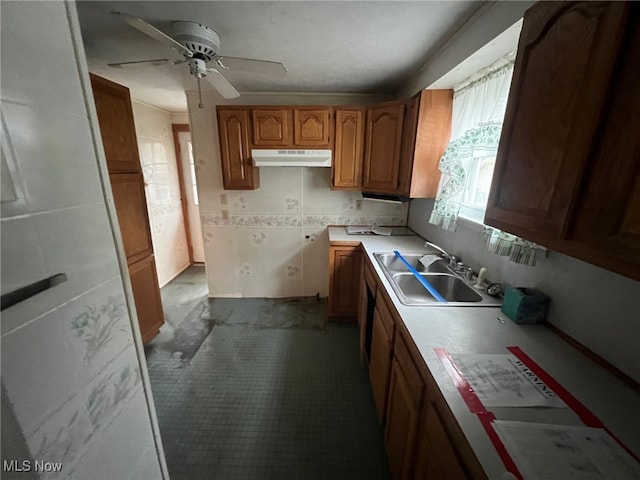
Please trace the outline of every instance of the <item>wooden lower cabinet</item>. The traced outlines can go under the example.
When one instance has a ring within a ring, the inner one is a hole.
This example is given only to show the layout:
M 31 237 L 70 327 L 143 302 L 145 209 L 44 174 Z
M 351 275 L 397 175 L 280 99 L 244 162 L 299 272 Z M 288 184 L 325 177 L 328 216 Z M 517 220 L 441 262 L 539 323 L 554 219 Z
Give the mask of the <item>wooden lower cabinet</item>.
M 426 408 L 423 409 L 418 429 L 414 471 L 414 478 L 429 479 L 465 480 L 470 479 L 457 456 L 455 447 L 447 435 L 446 430 L 434 404 L 426 400 Z
M 163 310 L 159 295 L 158 296 L 159 288 L 156 270 L 154 256 L 151 255 L 135 263 L 129 265 L 129 274 L 136 306 L 136 310 L 143 343 L 146 343 L 155 337 L 164 322 Z
M 333 317 L 338 319 L 355 320 L 358 313 L 359 296 L 362 273 L 362 254 L 359 245 L 355 246 L 330 246 L 329 265 L 330 282 L 328 307 L 329 311 L 329 317 Z
M 406 339 L 406 332 L 397 326 L 395 337 L 393 359 L 387 406 L 385 433 L 385 441 L 393 480 L 444 480 L 487 479 L 487 477 L 449 409 L 438 387 L 411 341 Z
M 380 309 L 376 308 L 374 316 L 371 346 L 371 357 L 369 367 L 369 374 L 373 392 L 375 403 L 379 418 L 383 422 L 385 418 L 389 386 L 389 381 L 392 361 L 393 343 L 393 337 L 386 330 L 382 319 Z

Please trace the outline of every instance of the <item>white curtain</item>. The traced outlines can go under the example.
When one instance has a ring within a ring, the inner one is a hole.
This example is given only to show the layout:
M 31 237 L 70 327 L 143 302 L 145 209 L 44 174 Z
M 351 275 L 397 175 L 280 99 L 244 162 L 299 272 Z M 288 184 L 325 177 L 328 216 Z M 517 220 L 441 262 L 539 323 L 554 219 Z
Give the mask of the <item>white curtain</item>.
M 442 173 L 438 192 L 429 222 L 441 226 L 444 230 L 455 231 L 465 188 L 467 184 L 467 174 L 474 157 L 496 155 L 513 69 L 513 54 L 510 54 L 489 67 L 478 72 L 454 88 L 451 140 L 438 165 Z
M 455 231 L 468 178 L 468 173 L 474 158 L 481 157 L 496 156 L 513 71 L 514 51 L 489 67 L 478 72 L 454 88 L 451 140 L 438 164 L 442 174 L 438 191 L 429 222 L 449 231 Z M 491 252 L 501 255 L 508 255 L 512 261 L 531 265 L 535 264 L 536 245 L 504 232 L 485 226 L 485 244 Z

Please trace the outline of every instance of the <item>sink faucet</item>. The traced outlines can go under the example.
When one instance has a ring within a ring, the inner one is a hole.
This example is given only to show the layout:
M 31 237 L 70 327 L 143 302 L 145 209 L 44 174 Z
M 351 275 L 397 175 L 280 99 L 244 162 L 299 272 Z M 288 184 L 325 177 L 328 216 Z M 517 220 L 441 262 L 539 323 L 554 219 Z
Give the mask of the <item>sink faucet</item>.
M 434 244 L 428 241 L 426 241 L 424 246 L 432 248 L 438 251 L 446 260 L 448 264 L 451 268 L 455 268 L 460 260 L 458 257 L 450 255 L 443 249 L 437 245 Z

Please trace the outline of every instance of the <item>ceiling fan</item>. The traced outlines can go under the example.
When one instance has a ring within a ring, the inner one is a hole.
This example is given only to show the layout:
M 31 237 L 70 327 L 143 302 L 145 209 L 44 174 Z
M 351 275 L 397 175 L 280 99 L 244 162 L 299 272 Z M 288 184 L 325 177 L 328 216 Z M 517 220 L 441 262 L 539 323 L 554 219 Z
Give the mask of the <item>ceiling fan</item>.
M 114 63 L 107 65 L 116 68 L 123 68 L 142 65 L 155 66 L 170 64 L 177 65 L 187 63 L 189 67 L 189 73 L 197 79 L 199 98 L 199 108 L 203 108 L 200 84 L 201 78 L 206 78 L 224 98 L 237 98 L 239 93 L 220 71 L 233 70 L 283 77 L 287 75 L 287 68 L 283 63 L 271 61 L 222 56 L 218 54 L 220 46 L 220 38 L 216 32 L 209 27 L 195 22 L 185 21 L 177 21 L 172 23 L 172 37 L 143 20 L 120 12 L 110 12 L 129 25 L 146 34 L 157 41 L 171 48 L 185 58 L 180 60 L 160 59 Z

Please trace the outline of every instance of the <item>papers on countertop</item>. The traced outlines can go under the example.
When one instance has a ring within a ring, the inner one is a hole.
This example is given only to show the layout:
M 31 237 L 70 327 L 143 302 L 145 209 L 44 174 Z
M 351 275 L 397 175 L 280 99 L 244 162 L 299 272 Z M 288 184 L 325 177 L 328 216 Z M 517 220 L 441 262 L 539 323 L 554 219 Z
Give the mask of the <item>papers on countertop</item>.
M 612 438 L 604 429 L 579 426 L 572 426 L 496 420 L 493 426 L 522 475 L 526 480 L 563 480 L 567 479 L 578 480 L 640 480 L 640 464 Z
M 390 236 L 392 233 L 392 227 L 383 227 L 368 225 L 352 225 L 346 227 L 347 233 L 351 235 L 356 234 L 373 234 L 386 236 Z
M 487 407 L 544 407 L 567 408 L 566 404 L 520 360 L 511 354 L 451 354 L 451 358 L 463 378 L 468 382 L 483 405 Z

